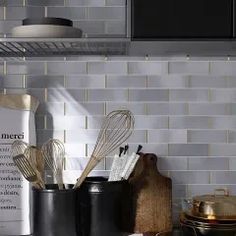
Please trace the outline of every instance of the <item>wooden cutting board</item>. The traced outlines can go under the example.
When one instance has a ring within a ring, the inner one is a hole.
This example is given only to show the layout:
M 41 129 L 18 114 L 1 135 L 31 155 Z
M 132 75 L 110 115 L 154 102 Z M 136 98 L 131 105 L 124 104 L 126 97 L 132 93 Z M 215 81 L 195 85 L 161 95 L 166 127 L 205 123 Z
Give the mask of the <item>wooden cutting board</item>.
M 133 173 L 129 180 L 130 183 L 133 189 L 132 200 L 132 216 L 133 226 L 132 232 L 137 233 L 142 233 L 145 235 L 154 235 L 161 232 L 170 232 L 172 229 L 172 183 L 171 179 L 163 176 L 158 172 L 157 165 L 157 156 L 154 154 L 142 154 L 139 160 L 137 163 Z

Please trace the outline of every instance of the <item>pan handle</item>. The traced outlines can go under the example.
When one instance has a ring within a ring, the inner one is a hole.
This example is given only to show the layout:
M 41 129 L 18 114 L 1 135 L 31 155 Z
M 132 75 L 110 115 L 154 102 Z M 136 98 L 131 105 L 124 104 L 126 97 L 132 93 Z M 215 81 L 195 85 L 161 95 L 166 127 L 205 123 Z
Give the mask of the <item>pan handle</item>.
M 215 197 L 218 196 L 223 196 L 221 195 L 225 196 L 229 196 L 229 190 L 227 189 L 215 189 L 214 192 Z

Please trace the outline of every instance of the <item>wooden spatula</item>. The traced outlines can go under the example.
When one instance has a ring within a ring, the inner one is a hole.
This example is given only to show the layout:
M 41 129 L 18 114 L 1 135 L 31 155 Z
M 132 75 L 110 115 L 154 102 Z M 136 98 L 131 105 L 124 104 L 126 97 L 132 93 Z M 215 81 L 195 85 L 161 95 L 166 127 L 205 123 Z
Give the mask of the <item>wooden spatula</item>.
M 19 154 L 21 155 L 14 156 L 13 159 L 14 162 L 16 166 L 17 166 L 21 173 L 25 178 L 27 180 L 32 183 L 34 187 L 43 189 L 44 187 L 43 183 L 40 181 L 38 176 L 36 172 L 33 168 L 30 163 L 24 155 L 25 154 Z
M 133 214 L 132 212 L 133 227 L 132 232 L 137 233 L 142 233 L 145 235 L 155 235 L 162 232 L 170 232 L 172 229 L 172 183 L 171 179 L 163 176 L 158 172 L 157 165 L 157 156 L 154 154 L 142 154 L 136 166 L 132 175 L 129 179 L 129 181 L 132 186 L 133 190 L 132 198 Z

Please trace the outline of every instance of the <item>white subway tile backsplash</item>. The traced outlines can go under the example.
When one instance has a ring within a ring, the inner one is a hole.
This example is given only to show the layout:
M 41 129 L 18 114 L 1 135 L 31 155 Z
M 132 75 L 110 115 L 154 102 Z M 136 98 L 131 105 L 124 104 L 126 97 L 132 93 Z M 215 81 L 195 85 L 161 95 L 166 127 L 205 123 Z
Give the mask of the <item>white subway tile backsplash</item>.
M 235 156 L 230 158 L 229 159 L 229 170 L 233 170 L 236 171 L 236 157 Z
M 41 1 L 33 0 L 26 0 L 26 6 L 64 6 L 64 0 L 39 0 Z
M 141 145 L 143 146 L 142 152 L 145 153 L 154 153 L 158 156 L 168 156 L 168 144 L 157 144 L 159 143 L 155 144 L 146 143 Z M 137 148 L 137 145 L 136 146 Z
M 236 74 L 236 62 L 234 61 L 214 61 L 210 63 L 210 73 L 214 75 L 221 76 L 235 76 Z
M 236 145 L 234 144 L 209 144 L 209 156 L 235 156 L 235 151 Z
M 89 160 L 89 158 L 85 158 L 82 157 L 78 158 L 67 158 L 66 161 L 66 170 L 84 170 L 84 169 L 86 166 Z M 104 170 L 104 160 L 102 160 L 95 166 L 94 170 Z
M 232 103 L 228 104 L 228 106 L 230 111 L 230 115 L 236 115 L 236 103 Z
M 170 92 L 170 101 L 181 101 L 192 102 L 190 101 L 199 102 L 204 102 L 208 101 L 209 97 L 208 90 L 204 90 L 198 89 L 200 90 L 194 89 L 171 89 Z
M 83 116 L 48 116 L 47 119 L 47 129 L 59 130 L 63 128 L 65 130 L 76 130 L 85 129 L 85 117 Z
M 227 81 L 225 77 L 209 76 L 191 76 L 189 82 L 189 87 L 200 88 L 226 88 L 227 86 Z
M 223 158 L 216 157 L 218 158 L 211 157 L 201 158 L 203 157 L 198 158 L 196 157 L 192 158 L 193 157 L 189 158 L 189 162 L 188 167 L 189 165 L 189 170 L 210 170 L 208 171 L 215 170 L 228 170 L 229 168 L 229 159 L 227 158 L 221 157 Z
M 92 20 L 124 20 L 126 16 L 126 8 L 122 6 L 118 7 L 107 7 L 103 8 L 99 7 L 92 7 L 88 8 L 88 18 Z
M 234 76 L 230 77 L 228 77 L 226 78 L 227 82 L 227 87 L 230 88 L 236 88 L 236 77 Z
M 183 88 L 188 87 L 188 82 L 189 78 L 187 76 L 175 75 L 165 75 L 161 76 L 149 76 L 148 79 L 148 87 L 154 88 L 152 87 L 165 88 Z
M 169 73 L 172 74 L 179 74 L 190 75 L 201 74 L 205 75 L 209 74 L 209 63 L 204 61 L 196 61 L 180 62 L 182 61 L 172 62 L 173 61 L 169 62 Z
M 94 21 L 88 20 L 90 21 L 83 20 L 79 20 L 81 21 L 75 21 L 73 22 L 73 26 L 79 28 L 85 33 L 89 36 L 90 35 L 100 35 L 105 34 L 105 22 L 103 21 Z
M 0 6 L 8 6 L 6 7 L 11 6 L 23 6 L 23 0 L 6 0 L 8 1 L 1 0 L 0 2 Z
M 51 138 L 59 139 L 59 140 L 63 142 L 64 140 L 64 131 L 62 130 L 38 130 L 37 133 L 37 142 L 40 146 L 41 145 L 46 142 Z M 62 128 L 63 130 L 63 127 Z
M 49 88 L 47 91 L 47 101 L 52 102 L 69 102 L 69 103 L 78 101 L 81 102 L 85 101 L 85 90 L 81 89 L 59 89 Z
M 188 106 L 189 114 L 192 115 L 229 115 L 231 114 L 230 108 L 230 104 L 224 103 L 189 103 Z
M 128 97 L 127 95 L 127 91 L 124 89 L 92 89 L 94 90 L 90 90 L 88 96 L 89 101 L 120 101 L 122 102 L 127 101 Z
M 188 168 L 188 162 L 187 157 L 159 157 L 158 160 L 158 169 L 161 170 L 172 170 L 170 171 L 179 170 L 187 170 Z
M 118 35 L 125 36 L 126 32 L 126 23 L 123 19 L 123 21 L 108 21 L 106 22 L 106 26 L 105 26 L 106 28 L 105 33 L 109 35 Z
M 212 172 L 211 173 L 211 183 L 214 184 L 235 184 L 236 172 L 236 171 L 214 171 Z
M 31 88 L 30 89 L 24 90 L 22 90 L 23 93 L 27 93 L 37 98 L 40 102 L 41 103 L 45 102 L 45 89 Z M 20 93 L 19 91 L 15 90 L 14 92 L 12 91 L 11 93 Z
M 23 82 L 23 78 L 22 75 L 7 75 L 5 76 L 0 76 L 0 87 L 3 88 L 23 88 L 24 86 Z
M 67 143 L 63 144 L 65 145 L 66 158 L 69 157 L 85 157 L 86 153 L 86 145 L 84 144 L 79 144 L 75 142 L 76 143 Z
M 67 89 L 68 88 L 105 88 L 105 76 L 103 75 L 92 75 L 94 76 L 83 75 L 81 76 L 75 75 L 71 76 L 66 76 L 65 81 Z
M 48 7 L 47 13 L 48 11 L 48 17 L 55 17 L 66 18 L 74 20 L 79 20 L 86 19 L 87 17 L 86 12 L 86 8 L 78 7 L 66 7 L 62 6 L 64 7 Z
M 153 101 L 159 102 L 168 101 L 169 99 L 169 93 L 167 89 L 162 89 L 164 90 L 158 89 L 130 89 L 129 92 L 129 101 L 136 102 L 134 101 L 139 102 L 137 101 L 144 102 Z
M 106 84 L 107 88 L 142 88 L 146 86 L 146 77 L 144 76 L 108 76 L 107 79 Z
M 236 131 L 230 130 L 228 132 L 228 142 L 231 143 L 236 143 Z
M 108 102 L 106 103 L 106 107 L 107 113 L 108 113 L 114 110 L 121 109 L 128 109 L 135 115 L 145 115 L 146 113 L 145 103 L 135 102 L 130 103 L 132 102 L 127 103 L 123 102 Z
M 87 73 L 86 68 L 86 62 L 73 62 L 69 61 L 71 62 L 48 62 L 47 65 L 47 73 L 50 74 L 62 75 L 69 74 L 85 74 Z
M 99 7 L 105 6 L 105 0 L 67 0 L 66 2 L 66 6 L 101 6 Z
M 129 73 L 132 74 L 150 75 L 158 75 L 167 74 L 168 72 L 168 64 L 167 62 L 157 61 L 141 61 L 137 62 L 129 62 L 128 65 Z
M 62 102 L 57 102 L 53 103 L 49 102 L 42 102 L 41 104 L 40 102 L 38 109 L 37 108 L 37 113 L 46 115 L 51 116 L 60 116 L 64 115 L 64 103 Z
M 209 123 L 210 118 L 206 116 L 171 116 L 169 119 L 169 128 L 174 129 L 209 129 L 210 127 L 210 121 Z
M 135 116 L 135 129 L 143 129 L 147 130 L 152 129 L 163 129 L 168 128 L 168 117 L 166 116 Z
M 10 34 L 12 28 L 18 26 L 22 24 L 22 22 L 20 21 L 15 20 L 15 21 L 13 20 L 0 20 L 0 32 L 4 34 Z M 2 17 L 1 11 L 0 9 L 0 13 Z M 1 16 L 0 18 L 1 19 Z
M 101 62 L 97 61 L 99 62 L 88 62 L 88 73 L 91 74 L 126 74 L 127 72 L 127 63 L 125 62 Z
M 31 76 L 27 76 L 27 82 L 26 84 L 27 88 L 60 88 L 64 87 L 64 77 L 62 76 L 51 76 L 39 75 L 37 76 L 33 75 Z
M 170 173 L 170 177 L 171 177 L 174 184 L 208 184 L 209 182 L 209 177 L 210 175 L 208 171 L 171 171 Z
M 188 130 L 188 143 L 226 143 L 227 141 L 227 131 L 219 130 Z
M 129 143 L 132 144 L 138 144 L 145 143 L 146 141 L 146 131 L 142 130 L 134 130 L 132 134 L 128 139 L 126 142 L 129 144 Z
M 169 155 L 174 156 L 207 156 L 208 154 L 208 145 L 206 144 L 169 144 Z
M 218 117 L 211 117 L 211 121 L 210 122 L 213 129 L 235 129 L 236 127 L 236 117 L 232 116 L 220 116 Z
M 212 89 L 210 92 L 210 101 L 215 102 L 236 102 L 236 90 L 234 89 Z
M 109 6 L 125 6 L 126 4 L 126 0 L 106 0 L 106 5 Z
M 30 74 L 37 75 L 43 75 L 44 73 L 44 63 L 42 62 L 32 62 L 26 61 L 28 62 L 8 62 L 7 65 L 7 74 L 23 74 L 32 75 Z
M 148 142 L 151 143 L 187 143 L 187 130 L 149 130 L 148 133 Z
M 96 103 L 88 102 L 77 102 L 73 101 L 75 102 L 65 103 L 65 111 L 66 115 L 70 115 L 68 116 L 75 115 L 104 115 L 104 105 L 103 103 L 99 103 L 95 102 Z
M 88 129 L 100 129 L 101 126 L 104 120 L 104 116 L 88 116 L 87 119 L 87 123 Z
M 187 186 L 185 185 L 181 185 L 176 184 L 172 185 L 172 190 L 173 198 L 176 199 L 181 198 L 185 198 L 186 196 L 187 190 Z
M 6 10 L 6 19 L 9 20 L 21 20 L 25 18 L 32 17 L 44 17 L 44 7 L 7 7 Z M 0 19 L 3 19 L 3 8 L 0 8 L 1 13 Z
M 186 115 L 188 114 L 188 110 L 187 103 L 157 103 L 153 102 L 151 103 L 147 103 L 147 111 L 148 115 Z
M 83 129 L 81 130 L 70 130 L 66 131 L 66 137 L 65 139 L 67 143 L 77 143 L 79 144 L 88 143 L 92 144 L 96 142 L 97 136 L 99 132 L 99 130 L 87 130 Z

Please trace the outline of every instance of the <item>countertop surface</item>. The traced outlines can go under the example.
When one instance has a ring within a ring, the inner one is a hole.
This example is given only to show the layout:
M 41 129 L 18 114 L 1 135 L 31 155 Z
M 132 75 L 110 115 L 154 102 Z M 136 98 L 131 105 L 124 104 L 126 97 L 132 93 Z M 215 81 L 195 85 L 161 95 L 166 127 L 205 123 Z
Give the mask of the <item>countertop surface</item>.
M 158 234 L 155 236 L 181 236 L 181 231 L 179 229 L 175 229 L 171 232 L 173 233 L 163 234 Z M 131 236 L 143 236 L 143 234 L 131 234 L 133 235 L 128 235 Z

